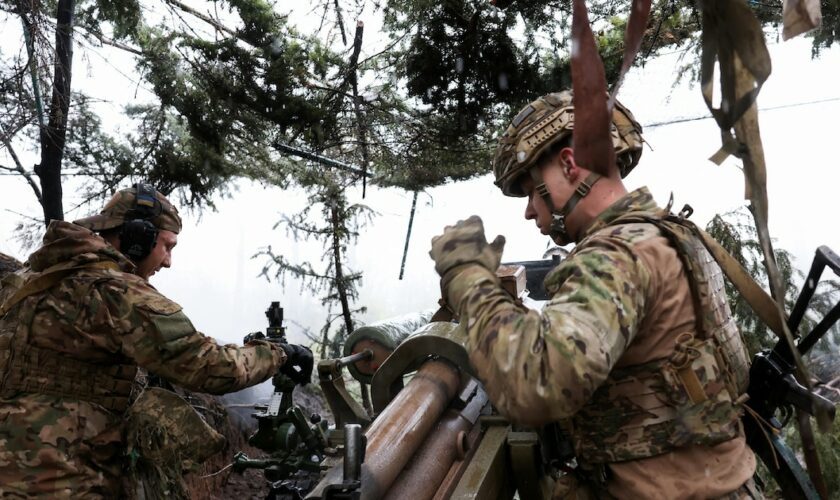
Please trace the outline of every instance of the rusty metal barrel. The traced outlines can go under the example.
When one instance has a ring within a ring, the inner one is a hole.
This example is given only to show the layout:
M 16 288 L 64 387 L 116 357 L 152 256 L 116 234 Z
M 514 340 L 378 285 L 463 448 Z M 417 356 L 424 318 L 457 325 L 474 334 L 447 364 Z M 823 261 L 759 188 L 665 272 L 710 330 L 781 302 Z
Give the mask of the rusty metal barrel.
M 458 370 L 446 362 L 431 360 L 424 363 L 406 386 L 377 418 L 366 433 L 368 442 L 362 480 L 362 498 L 381 498 L 386 492 L 437 423 L 440 417 L 455 395 L 459 385 L 460 379 Z
M 449 363 L 438 360 L 430 360 L 423 363 L 412 378 L 370 426 L 366 433 L 367 443 L 361 475 L 361 500 L 381 499 L 397 477 L 436 425 L 444 411 L 453 399 L 460 385 L 459 371 Z M 342 466 L 332 468 L 308 498 L 320 498 L 326 485 L 342 483 Z
M 410 498 L 414 500 L 426 500 L 434 497 L 438 487 L 443 481 L 455 461 L 463 451 L 465 444 L 459 442 L 470 430 L 473 424 L 461 416 L 459 412 L 452 410 L 448 410 L 431 433 L 422 447 L 405 467 L 384 498 L 388 500 L 398 500 Z
M 479 417 L 489 403 L 487 394 L 476 380 L 462 375 L 460 392 L 429 434 L 421 447 L 403 469 L 385 496 L 385 500 L 396 500 L 407 498 L 414 500 L 429 500 L 441 494 L 441 488 L 448 490 L 453 481 L 457 482 L 462 471 L 455 463 L 467 459 L 473 440 L 478 439 Z

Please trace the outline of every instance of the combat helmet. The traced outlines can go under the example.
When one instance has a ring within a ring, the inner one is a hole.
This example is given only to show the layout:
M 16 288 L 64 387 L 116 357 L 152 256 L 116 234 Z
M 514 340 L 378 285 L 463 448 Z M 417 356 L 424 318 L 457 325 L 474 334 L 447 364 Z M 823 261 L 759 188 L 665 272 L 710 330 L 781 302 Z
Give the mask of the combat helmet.
M 573 95 L 571 91 L 566 90 L 548 94 L 534 101 L 521 110 L 514 118 L 505 132 L 500 138 L 493 162 L 495 182 L 506 196 L 522 197 L 527 195 L 521 191 L 519 184 L 520 177 L 528 173 L 529 169 L 535 165 L 541 154 L 560 141 L 571 138 L 574 126 L 574 116 Z M 641 155 L 643 142 L 641 125 L 637 122 L 630 111 L 616 100 L 613 111 L 611 130 L 619 173 L 623 179 L 637 164 Z
M 100 233 L 112 229 L 119 230 L 120 251 L 136 263 L 146 258 L 156 246 L 160 230 L 166 230 L 178 234 L 182 227 L 182 221 L 177 210 L 162 193 L 158 192 L 149 183 L 139 182 L 134 187 L 118 191 L 104 206 L 101 213 L 73 221 L 74 223 Z
M 142 205 L 147 205 L 149 212 L 147 218 L 157 228 L 171 231 L 177 234 L 182 230 L 182 221 L 177 209 L 163 194 L 147 184 L 139 183 L 132 187 L 123 189 L 115 193 L 102 209 L 100 213 L 73 221 L 74 224 L 80 225 L 94 231 L 101 231 L 119 227 L 132 218 L 132 214 L 136 214 Z M 147 187 L 147 196 L 138 195 L 138 190 L 141 185 Z

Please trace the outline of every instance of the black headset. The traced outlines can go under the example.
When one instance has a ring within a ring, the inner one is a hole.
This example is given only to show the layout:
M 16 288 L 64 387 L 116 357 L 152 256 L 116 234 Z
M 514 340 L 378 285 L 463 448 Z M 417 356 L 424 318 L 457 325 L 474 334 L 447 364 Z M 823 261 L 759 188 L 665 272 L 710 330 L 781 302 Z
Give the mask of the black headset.
M 162 211 L 162 205 L 156 197 L 155 189 L 149 184 L 141 182 L 134 185 L 136 192 L 134 206 L 126 212 L 125 219 L 120 235 L 120 251 L 135 262 L 139 262 L 148 256 L 156 244 L 159 230 L 150 220 L 160 215 Z

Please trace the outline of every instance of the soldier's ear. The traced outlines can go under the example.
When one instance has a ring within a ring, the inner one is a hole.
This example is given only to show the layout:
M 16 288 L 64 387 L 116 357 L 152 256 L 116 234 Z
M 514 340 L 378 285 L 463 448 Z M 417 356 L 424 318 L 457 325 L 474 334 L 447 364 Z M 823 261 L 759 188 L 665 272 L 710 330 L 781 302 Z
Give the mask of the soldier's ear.
M 558 154 L 558 161 L 567 180 L 572 181 L 579 175 L 579 167 L 575 161 L 573 148 L 569 147 L 564 147 Z

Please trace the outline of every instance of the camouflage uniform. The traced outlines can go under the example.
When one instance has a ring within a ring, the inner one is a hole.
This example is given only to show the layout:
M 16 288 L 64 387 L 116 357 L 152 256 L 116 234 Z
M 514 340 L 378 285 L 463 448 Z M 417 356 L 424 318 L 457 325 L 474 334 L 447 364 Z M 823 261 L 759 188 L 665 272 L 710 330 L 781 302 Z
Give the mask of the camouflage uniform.
M 286 358 L 282 348 L 259 340 L 244 347 L 222 346 L 196 330 L 178 305 L 164 297 L 146 281 L 131 273 L 135 265 L 91 230 L 66 222 L 52 221 L 45 235 L 43 246 L 30 256 L 24 282 L 29 282 L 59 269 L 66 273 L 56 285 L 19 301 L 0 320 L 0 496 L 87 497 L 118 497 L 124 464 L 125 440 L 124 417 L 139 366 L 190 390 L 221 394 L 259 383 L 273 375 Z
M 740 498 L 739 487 L 751 479 L 756 462 L 738 426 L 738 409 L 716 373 L 705 377 L 703 368 L 691 365 L 714 404 L 698 413 L 696 406 L 680 405 L 686 394 L 671 394 L 674 385 L 662 380 L 674 366 L 665 362 L 701 346 L 693 340 L 701 320 L 718 325 L 716 345 L 731 357 L 725 364 L 734 374 L 735 394 L 746 387 L 747 355 L 723 296 L 720 269 L 712 263 L 708 285 L 716 288 L 700 318 L 695 314 L 689 279 L 677 251 L 655 224 L 626 220 L 626 216 L 651 216 L 661 213 L 644 187 L 625 196 L 595 219 L 569 257 L 548 275 L 544 283 L 552 298 L 541 312 L 522 309 L 501 287 L 492 270 L 499 260 L 478 259 L 478 263 L 462 262 L 443 275 L 447 299 L 468 331 L 470 359 L 499 411 L 515 421 L 536 426 L 556 421 L 569 422 L 579 461 L 601 482 L 601 495 L 622 498 L 706 498 L 725 497 Z

